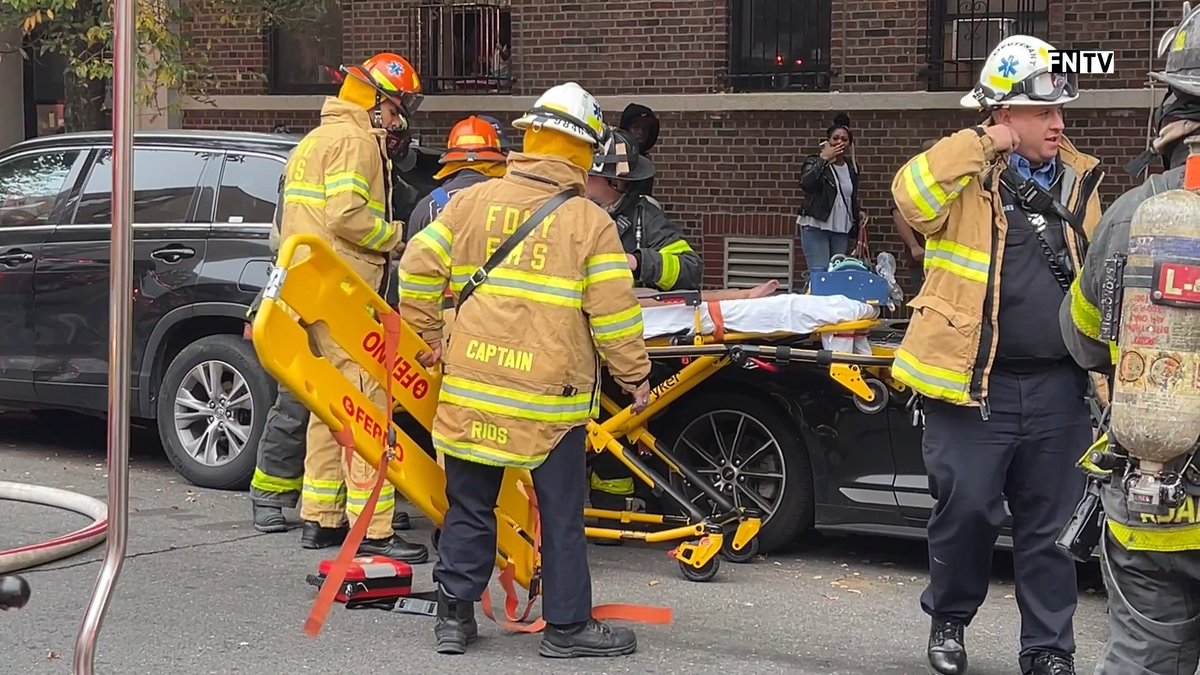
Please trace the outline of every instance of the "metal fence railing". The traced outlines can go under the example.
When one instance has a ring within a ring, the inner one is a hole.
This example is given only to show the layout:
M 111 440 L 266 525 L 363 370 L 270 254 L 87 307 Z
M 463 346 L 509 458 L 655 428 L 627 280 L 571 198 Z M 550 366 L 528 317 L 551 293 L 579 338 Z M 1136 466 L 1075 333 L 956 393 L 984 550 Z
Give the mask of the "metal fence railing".
M 1045 37 L 1048 27 L 1047 0 L 928 0 L 927 55 L 927 70 L 928 86 L 931 91 L 970 89 L 974 83 L 980 67 L 992 48 L 1003 39 L 1012 35 L 1023 34 Z
M 431 4 L 421 5 L 414 9 L 414 25 L 417 30 L 417 64 L 427 94 L 464 94 L 477 93 L 500 94 L 511 92 L 511 13 L 507 3 Z
M 831 29 L 831 0 L 728 0 L 728 41 L 729 45 L 728 84 L 734 91 L 828 91 L 831 80 L 830 39 Z

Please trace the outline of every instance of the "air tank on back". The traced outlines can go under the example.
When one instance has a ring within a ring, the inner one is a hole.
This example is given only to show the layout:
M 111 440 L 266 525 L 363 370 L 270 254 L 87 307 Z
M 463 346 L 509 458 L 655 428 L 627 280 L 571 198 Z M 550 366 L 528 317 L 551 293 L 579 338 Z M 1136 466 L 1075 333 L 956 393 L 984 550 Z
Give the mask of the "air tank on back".
M 1194 450 L 1200 437 L 1200 141 L 1188 139 L 1190 153 L 1184 187 L 1159 193 L 1143 202 L 1133 214 L 1130 227 L 1128 256 L 1124 265 L 1118 340 L 1119 351 L 1115 370 L 1109 433 L 1130 455 L 1139 459 L 1144 472 L 1162 471 L 1164 465 Z

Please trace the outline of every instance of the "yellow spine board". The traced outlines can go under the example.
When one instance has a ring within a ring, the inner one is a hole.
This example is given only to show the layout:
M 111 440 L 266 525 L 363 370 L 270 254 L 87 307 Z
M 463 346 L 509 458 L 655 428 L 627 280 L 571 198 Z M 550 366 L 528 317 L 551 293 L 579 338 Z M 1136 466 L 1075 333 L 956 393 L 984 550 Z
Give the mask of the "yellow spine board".
M 282 245 L 276 266 L 287 271 L 275 299 L 265 297 L 253 323 L 253 344 L 264 368 L 335 432 L 351 427 L 356 454 L 378 467 L 385 449 L 387 434 L 383 427 L 384 412 L 326 359 L 313 353 L 304 324 L 326 323 L 334 340 L 381 386 L 386 386 L 385 331 L 375 316 L 395 311 L 321 239 L 310 234 L 291 237 Z M 514 564 L 516 582 L 529 589 L 540 555 L 534 549 L 534 514 L 522 485 L 533 485 L 527 470 L 507 469 L 498 501 L 498 566 Z M 441 527 L 447 508 L 444 470 L 420 445 L 392 423 L 403 455 L 388 465 L 388 479 L 408 501 Z M 418 363 L 415 356 L 429 346 L 402 320 L 400 340 L 391 377 L 394 403 L 429 429 L 433 425 L 441 379 L 440 369 L 431 372 Z M 307 256 L 297 254 L 297 248 L 306 249 Z

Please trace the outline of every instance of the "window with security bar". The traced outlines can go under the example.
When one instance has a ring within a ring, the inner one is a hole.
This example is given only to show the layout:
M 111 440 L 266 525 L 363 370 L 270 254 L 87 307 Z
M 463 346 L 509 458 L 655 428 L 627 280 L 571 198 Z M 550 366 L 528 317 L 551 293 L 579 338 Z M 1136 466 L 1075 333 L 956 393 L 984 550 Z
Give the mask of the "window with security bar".
M 728 0 L 729 87 L 739 92 L 790 91 L 829 91 L 831 70 L 830 56 L 831 0 Z
M 1003 39 L 1013 35 L 1026 34 L 1045 38 L 1048 30 L 1047 0 L 928 0 L 927 71 L 929 91 L 966 91 L 974 86 L 983 63 L 990 51 Z
M 502 94 L 511 92 L 511 10 L 507 1 L 489 3 L 438 2 L 422 4 L 415 9 L 415 24 L 418 33 L 417 52 L 418 67 L 426 94 Z
M 267 33 L 268 64 L 268 87 L 271 94 L 335 94 L 344 78 L 340 70 L 343 56 L 343 20 L 341 0 L 327 0 L 323 3 L 314 4 L 308 13 L 289 22 L 287 26 L 276 26 Z
M 793 285 L 795 254 L 795 242 L 793 238 L 776 237 L 725 237 L 725 255 L 724 288 L 749 289 L 771 280 L 778 281 L 781 289 L 791 292 Z

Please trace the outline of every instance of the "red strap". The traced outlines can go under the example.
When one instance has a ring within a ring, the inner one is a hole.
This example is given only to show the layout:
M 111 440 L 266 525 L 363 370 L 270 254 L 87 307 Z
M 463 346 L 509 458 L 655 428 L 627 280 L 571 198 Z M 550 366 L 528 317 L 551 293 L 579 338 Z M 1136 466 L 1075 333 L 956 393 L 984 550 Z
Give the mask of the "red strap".
M 326 580 L 322 585 L 316 601 L 305 625 L 305 633 L 316 638 L 322 629 L 337 594 L 341 588 L 347 572 L 365 535 L 386 478 L 387 453 L 384 453 L 377 481 L 366 505 L 344 542 L 336 560 L 330 569 Z
M 859 228 L 856 245 L 854 251 L 854 256 L 864 260 L 869 260 L 871 256 L 870 254 L 869 237 L 867 223 L 863 222 Z
M 714 339 L 718 342 L 723 341 L 725 336 L 725 325 L 719 301 L 714 300 L 707 303 L 710 315 L 714 325 Z
M 486 589 L 481 599 L 481 608 L 485 616 L 512 633 L 537 633 L 543 631 L 547 625 L 543 617 L 526 623 L 539 593 L 531 591 L 528 603 L 521 615 L 516 616 L 520 603 L 515 582 L 515 567 L 511 563 L 498 574 L 498 581 L 505 595 L 505 620 L 498 620 L 493 610 L 490 589 Z M 665 625 L 673 622 L 672 609 L 628 604 L 609 604 L 593 607 L 592 617 L 598 620 L 612 620 Z M 533 535 L 535 550 L 539 558 L 542 548 L 540 514 L 535 491 L 531 485 L 521 484 L 529 500 L 534 531 Z M 535 569 L 534 584 L 540 585 L 539 574 Z
M 399 345 L 400 321 L 399 312 L 395 310 L 384 315 L 381 319 L 385 332 L 385 383 L 386 399 L 385 416 L 389 421 L 386 442 L 387 446 L 380 459 L 375 482 L 368 500 L 343 544 L 336 559 L 329 572 L 305 625 L 305 633 L 316 638 L 322 629 L 338 592 L 341 588 L 347 572 L 365 536 L 387 478 L 387 468 L 393 455 L 402 460 L 403 452 L 396 442 L 390 421 L 393 402 L 391 386 L 395 360 Z M 348 426 L 334 434 L 334 438 L 348 451 L 348 460 L 353 458 L 353 434 Z

